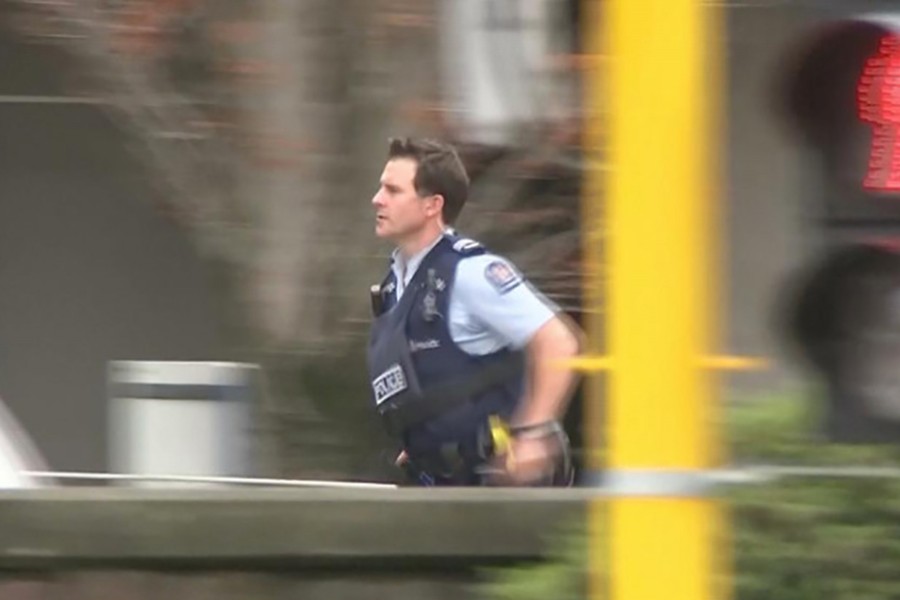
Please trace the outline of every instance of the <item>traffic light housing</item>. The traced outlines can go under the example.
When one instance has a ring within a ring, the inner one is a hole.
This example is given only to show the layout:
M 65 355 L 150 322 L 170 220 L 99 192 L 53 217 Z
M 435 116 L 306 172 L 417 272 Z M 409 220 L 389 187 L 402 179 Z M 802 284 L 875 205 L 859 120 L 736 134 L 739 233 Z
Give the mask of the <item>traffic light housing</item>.
M 843 442 L 900 442 L 900 224 L 900 14 L 858 16 L 829 23 L 802 42 L 793 56 L 780 92 L 781 107 L 795 133 L 805 142 L 817 183 L 809 213 L 822 237 L 822 255 L 804 270 L 794 283 L 787 311 L 787 328 L 791 342 L 817 371 L 828 395 L 827 431 L 832 440 Z

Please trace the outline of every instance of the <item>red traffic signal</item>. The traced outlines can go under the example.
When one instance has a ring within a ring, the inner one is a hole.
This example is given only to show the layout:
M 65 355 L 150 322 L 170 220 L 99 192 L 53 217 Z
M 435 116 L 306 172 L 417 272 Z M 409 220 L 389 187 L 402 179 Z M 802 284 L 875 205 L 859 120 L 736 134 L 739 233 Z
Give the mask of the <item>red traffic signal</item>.
M 809 144 L 823 183 L 816 216 L 843 239 L 859 240 L 861 236 L 900 233 L 900 84 L 900 18 L 896 15 L 875 15 L 839 21 L 823 28 L 800 45 L 789 59 L 791 65 L 785 73 L 780 104 L 790 125 Z
M 794 283 L 785 316 L 792 347 L 798 348 L 823 381 L 828 399 L 827 430 L 833 440 L 851 442 L 900 441 L 900 256 L 896 253 L 900 240 L 900 15 L 872 15 L 832 22 L 800 44 L 782 83 L 781 107 L 791 126 L 806 143 L 815 177 L 807 207 L 824 243 L 822 256 L 805 270 Z

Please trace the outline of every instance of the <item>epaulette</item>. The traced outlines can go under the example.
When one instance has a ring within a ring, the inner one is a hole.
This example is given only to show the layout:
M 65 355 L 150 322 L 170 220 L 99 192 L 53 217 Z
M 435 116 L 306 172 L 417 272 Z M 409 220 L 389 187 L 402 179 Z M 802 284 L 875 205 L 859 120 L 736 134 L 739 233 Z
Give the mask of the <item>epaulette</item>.
M 453 250 L 458 253 L 464 255 L 472 255 L 484 253 L 486 250 L 483 245 L 476 241 L 469 238 L 459 238 L 454 240 L 452 246 Z

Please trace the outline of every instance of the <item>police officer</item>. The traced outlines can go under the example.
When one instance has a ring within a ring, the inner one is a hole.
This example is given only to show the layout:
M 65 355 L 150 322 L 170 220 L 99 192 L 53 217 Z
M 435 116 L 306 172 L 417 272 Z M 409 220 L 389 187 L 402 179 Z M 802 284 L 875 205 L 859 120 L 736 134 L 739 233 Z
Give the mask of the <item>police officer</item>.
M 455 150 L 443 142 L 418 139 L 392 139 L 377 193 L 373 197 L 376 236 L 396 244 L 386 278 L 371 290 L 375 316 L 367 357 L 374 403 L 389 431 L 400 439 L 403 449 L 397 461 L 422 485 L 566 485 L 571 483 L 568 442 L 560 425 L 575 381 L 571 370 L 558 364 L 577 353 L 579 345 L 573 326 L 530 286 L 513 264 L 450 229 L 467 200 L 469 179 Z

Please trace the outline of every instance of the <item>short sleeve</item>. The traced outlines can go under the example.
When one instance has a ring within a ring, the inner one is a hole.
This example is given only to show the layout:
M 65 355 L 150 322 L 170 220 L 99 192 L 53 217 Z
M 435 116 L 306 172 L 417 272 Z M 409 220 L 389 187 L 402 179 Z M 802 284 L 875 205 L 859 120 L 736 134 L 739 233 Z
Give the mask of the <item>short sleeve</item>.
M 484 254 L 463 259 L 458 263 L 453 293 L 453 303 L 460 305 L 470 318 L 504 338 L 511 346 L 517 349 L 525 347 L 537 331 L 555 315 L 556 308 L 530 285 L 511 262 L 493 254 Z

